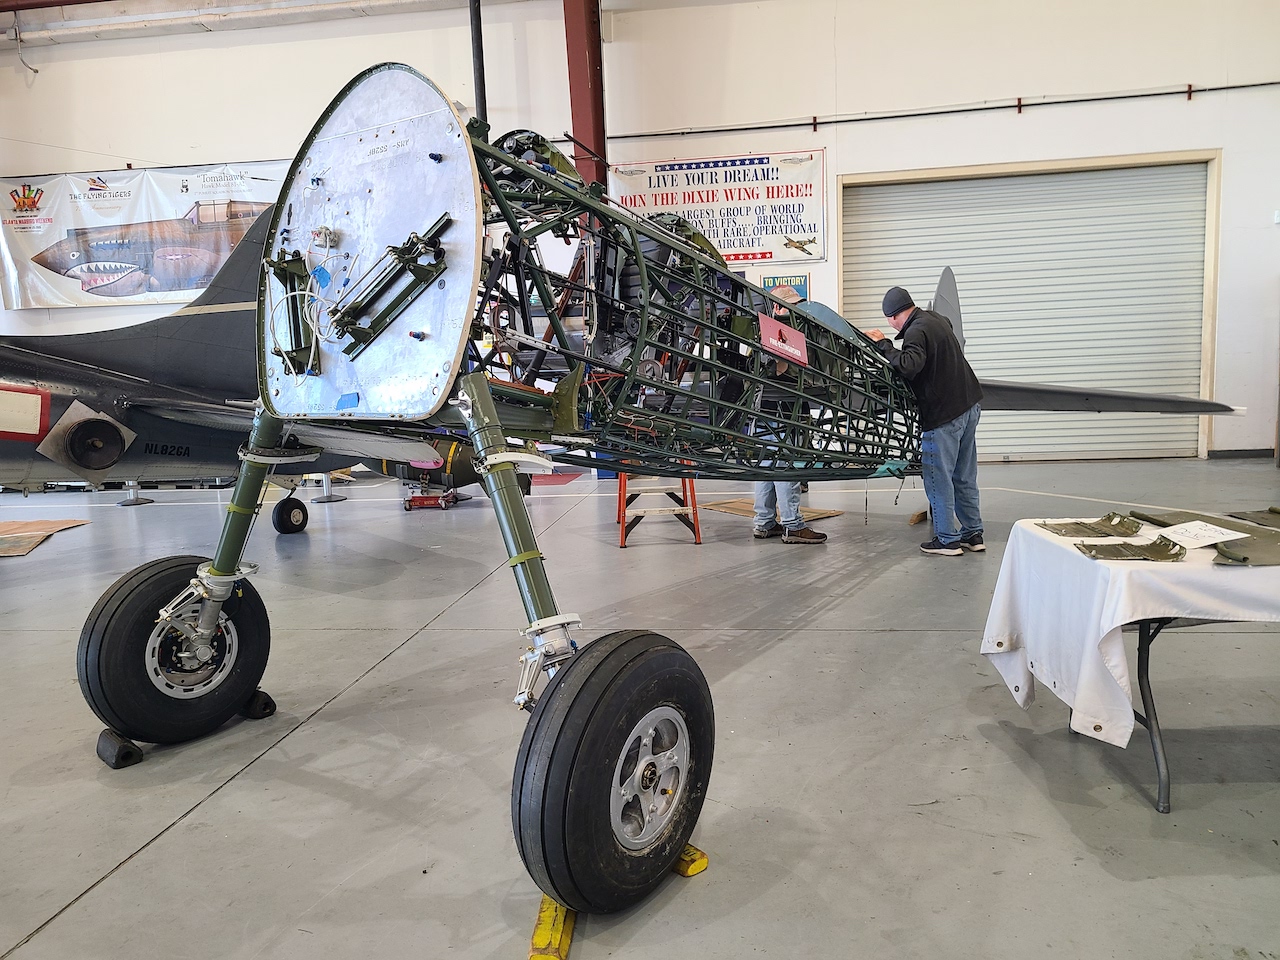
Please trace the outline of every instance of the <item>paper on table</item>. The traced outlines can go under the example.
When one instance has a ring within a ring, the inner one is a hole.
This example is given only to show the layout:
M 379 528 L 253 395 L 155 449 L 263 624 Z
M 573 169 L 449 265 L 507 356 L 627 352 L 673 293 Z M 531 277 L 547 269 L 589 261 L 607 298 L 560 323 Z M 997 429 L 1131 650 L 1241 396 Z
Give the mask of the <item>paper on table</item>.
M 1166 527 L 1159 531 L 1161 535 L 1189 549 L 1247 537 L 1249 534 L 1226 529 L 1200 521 L 1194 521 Z

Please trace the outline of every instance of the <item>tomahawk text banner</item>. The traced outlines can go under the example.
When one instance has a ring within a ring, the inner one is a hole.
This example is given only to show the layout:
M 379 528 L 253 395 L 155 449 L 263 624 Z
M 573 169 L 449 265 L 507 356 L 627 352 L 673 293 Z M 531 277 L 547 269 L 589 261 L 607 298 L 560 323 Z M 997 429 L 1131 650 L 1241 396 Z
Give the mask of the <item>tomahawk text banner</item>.
M 709 239 L 729 262 L 768 264 L 817 261 L 825 258 L 825 196 L 824 151 L 818 150 L 618 164 L 611 171 L 611 194 L 616 201 L 638 215 L 667 212 L 681 216 Z
M 5 309 L 16 309 L 142 303 L 187 303 L 209 282 L 256 217 L 276 198 L 288 165 L 284 160 L 230 165 L 115 171 L 0 180 L 0 289 Z

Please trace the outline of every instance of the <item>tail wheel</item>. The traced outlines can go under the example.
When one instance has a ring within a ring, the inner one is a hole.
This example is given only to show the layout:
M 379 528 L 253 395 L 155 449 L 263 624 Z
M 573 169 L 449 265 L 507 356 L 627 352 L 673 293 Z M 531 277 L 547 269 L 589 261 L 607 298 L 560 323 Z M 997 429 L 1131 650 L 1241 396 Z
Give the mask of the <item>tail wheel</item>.
M 91 612 L 82 631 L 77 654 L 77 672 L 82 692 L 90 707 L 107 726 L 132 739 L 152 743 L 178 743 L 211 733 L 244 707 L 258 687 L 269 657 L 270 631 L 266 609 L 255 589 L 246 581 L 239 581 L 220 612 L 218 627 L 209 642 L 192 649 L 180 627 L 157 622 L 157 614 L 187 587 L 203 557 L 180 556 L 151 561 L 120 578 L 105 592 Z M 199 609 L 198 601 L 177 612 L 177 620 L 193 625 Z
M 273 525 L 279 534 L 291 534 L 304 530 L 308 521 L 308 512 L 304 502 L 297 498 L 290 496 L 279 501 L 273 510 L 272 517 Z
M 549 897 L 578 912 L 605 913 L 623 909 L 645 898 L 663 881 L 690 838 L 701 810 L 709 780 L 714 750 L 714 714 L 709 688 L 694 659 L 672 640 L 646 631 L 620 631 L 595 640 L 555 676 L 540 699 L 527 726 L 517 758 L 513 782 L 512 817 L 517 846 L 530 876 Z

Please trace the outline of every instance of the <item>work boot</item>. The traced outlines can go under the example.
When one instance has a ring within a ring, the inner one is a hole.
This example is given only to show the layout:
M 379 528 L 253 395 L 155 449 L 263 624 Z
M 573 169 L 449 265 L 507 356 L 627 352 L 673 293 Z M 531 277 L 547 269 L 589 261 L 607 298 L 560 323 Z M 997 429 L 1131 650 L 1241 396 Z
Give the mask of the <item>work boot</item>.
M 958 542 L 950 544 L 944 544 L 935 536 L 932 540 L 925 542 L 920 545 L 922 552 L 929 554 L 943 556 L 958 556 L 962 555 L 964 551 L 961 547 Z
M 980 531 L 967 537 L 963 537 L 958 541 L 958 545 L 964 549 L 973 552 L 984 552 L 986 549 L 983 538 L 983 534 Z
M 753 537 L 757 539 L 765 539 L 783 536 L 784 532 L 784 528 L 780 525 L 776 523 L 768 528 L 761 528 L 757 527 L 753 529 Z
M 820 544 L 826 542 L 827 538 L 826 534 L 805 527 L 795 530 L 786 530 L 783 534 L 783 542 L 789 544 Z

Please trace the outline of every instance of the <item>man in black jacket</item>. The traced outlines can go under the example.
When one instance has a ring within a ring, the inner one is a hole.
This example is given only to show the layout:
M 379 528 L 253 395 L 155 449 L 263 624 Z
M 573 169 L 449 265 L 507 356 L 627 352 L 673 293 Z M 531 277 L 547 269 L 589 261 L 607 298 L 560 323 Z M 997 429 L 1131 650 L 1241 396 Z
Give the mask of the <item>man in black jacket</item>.
M 981 410 L 982 391 L 946 316 L 916 307 L 908 291 L 895 286 L 886 293 L 881 309 L 903 344 L 900 350 L 877 329 L 869 333 L 879 351 L 912 386 L 919 405 L 923 444 L 922 473 L 934 527 L 934 539 L 920 545 L 923 552 L 954 557 L 967 550 L 978 552 L 985 550 L 979 506 L 975 433 Z

